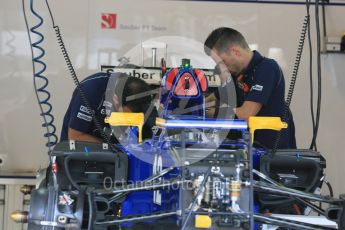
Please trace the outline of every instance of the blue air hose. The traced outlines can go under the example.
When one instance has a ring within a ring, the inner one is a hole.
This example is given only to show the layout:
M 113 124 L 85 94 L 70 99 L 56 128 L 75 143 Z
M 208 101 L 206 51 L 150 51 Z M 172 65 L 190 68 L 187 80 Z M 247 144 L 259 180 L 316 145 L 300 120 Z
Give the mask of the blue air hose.
M 29 39 L 32 57 L 32 64 L 34 75 L 34 84 L 35 92 L 39 106 L 40 110 L 40 115 L 43 119 L 43 123 L 42 125 L 46 130 L 44 135 L 47 139 L 46 147 L 48 147 L 49 154 L 51 150 L 54 147 L 58 140 L 58 139 L 55 133 L 56 132 L 56 128 L 54 124 L 54 117 L 51 112 L 52 112 L 52 106 L 49 101 L 51 96 L 47 88 L 49 81 L 44 75 L 47 65 L 42 59 L 45 54 L 45 50 L 39 45 L 44 41 L 44 37 L 42 33 L 38 32 L 37 29 L 42 26 L 43 22 L 43 18 L 34 10 L 33 5 L 33 0 L 30 0 L 30 8 L 32 13 L 39 21 L 37 24 L 29 29 L 27 18 L 25 12 L 24 0 L 23 1 L 23 11 Z M 36 42 L 32 42 L 30 31 L 34 34 L 37 35 L 38 39 Z M 37 70 L 36 67 L 37 65 L 41 65 L 41 69 Z M 34 55 L 34 48 L 38 54 Z M 42 86 L 38 86 L 39 83 Z

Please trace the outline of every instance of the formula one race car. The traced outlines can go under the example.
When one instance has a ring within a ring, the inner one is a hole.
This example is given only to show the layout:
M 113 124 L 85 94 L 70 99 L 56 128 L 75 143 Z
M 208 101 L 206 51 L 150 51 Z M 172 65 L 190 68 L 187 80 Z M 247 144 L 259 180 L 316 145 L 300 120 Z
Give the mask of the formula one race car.
M 205 118 L 205 104 L 204 95 L 208 88 L 208 81 L 202 70 L 194 69 L 188 65 L 171 69 L 163 76 L 160 97 L 162 108 L 161 117 L 157 118 L 152 139 L 140 140 L 144 116 L 136 113 L 113 113 L 105 120 L 112 126 L 132 126 L 125 140 L 115 145 L 71 141 L 58 143 L 51 154 L 54 161 L 51 166 L 54 170 L 48 170 L 47 176 L 32 193 L 29 213 L 18 212 L 14 214 L 15 219 L 28 222 L 28 230 L 45 229 L 92 229 L 96 230 L 117 229 L 193 229 L 197 228 L 220 229 L 274 229 L 281 227 L 288 229 L 345 229 L 344 220 L 344 200 L 315 194 L 321 187 L 324 175 L 325 160 L 319 153 L 307 150 L 279 150 L 273 153 L 268 150 L 252 147 L 252 137 L 256 129 L 263 128 L 279 130 L 286 125 L 277 118 L 251 118 L 248 123 L 242 120 Z M 227 139 L 228 130 L 237 130 L 240 134 L 238 139 Z M 307 216 L 309 209 L 324 216 Z M 327 208 L 321 208 L 313 202 L 324 202 Z M 321 218 L 325 223 L 316 223 Z

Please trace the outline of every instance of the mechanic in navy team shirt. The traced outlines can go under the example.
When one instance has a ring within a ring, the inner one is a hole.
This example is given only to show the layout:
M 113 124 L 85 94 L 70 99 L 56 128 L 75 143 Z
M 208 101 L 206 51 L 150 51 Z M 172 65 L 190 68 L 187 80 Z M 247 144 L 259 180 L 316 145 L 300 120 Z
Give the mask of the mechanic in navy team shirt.
M 81 86 L 91 106 L 91 109 L 95 111 L 96 118 L 99 120 L 102 129 L 105 130 L 108 125 L 104 123 L 104 119 L 111 111 L 134 112 L 141 112 L 145 113 L 145 123 L 143 129 L 143 138 L 150 138 L 152 135 L 152 127 L 154 124 L 155 119 L 158 115 L 157 110 L 151 106 L 152 95 L 150 95 L 151 89 L 149 85 L 144 80 L 121 73 L 115 73 L 111 74 L 101 72 L 90 76 L 81 81 Z M 71 139 L 72 140 L 102 143 L 101 133 L 97 128 L 92 118 L 91 113 L 80 96 L 79 90 L 75 88 L 67 111 L 64 117 L 60 141 Z M 111 93 L 110 97 L 106 99 L 106 93 Z M 131 96 L 135 98 L 131 100 L 127 100 L 125 99 Z M 112 82 L 107 89 L 108 82 Z M 122 83 L 115 83 L 115 81 L 120 82 Z M 134 95 L 140 95 L 137 97 Z M 144 94 L 144 96 L 139 96 Z
M 235 83 L 237 99 L 237 107 L 235 111 L 237 118 L 247 120 L 251 116 L 271 116 L 282 117 L 285 109 L 285 80 L 281 69 L 275 60 L 264 57 L 258 52 L 250 49 L 245 39 L 241 33 L 231 28 L 222 27 L 216 29 L 210 33 L 205 42 L 205 52 L 217 63 L 217 67 L 220 71 L 227 70 L 232 75 L 219 74 L 222 85 L 219 90 L 222 90 L 222 87 L 226 87 L 228 83 L 232 81 Z M 296 148 L 295 133 L 295 129 L 292 115 L 289 110 L 288 117 L 288 128 L 282 130 L 280 141 L 277 147 L 281 149 L 286 148 Z M 271 130 L 259 130 L 255 132 L 254 145 L 263 146 L 269 149 L 273 148 L 278 132 Z

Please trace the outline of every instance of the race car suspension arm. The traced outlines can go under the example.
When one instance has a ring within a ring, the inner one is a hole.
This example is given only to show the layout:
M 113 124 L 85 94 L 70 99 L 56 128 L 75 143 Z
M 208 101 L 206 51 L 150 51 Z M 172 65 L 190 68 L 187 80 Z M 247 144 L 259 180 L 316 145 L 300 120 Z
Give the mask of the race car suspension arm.
M 275 225 L 281 227 L 292 228 L 302 230 L 334 230 L 334 228 L 330 227 L 321 226 L 307 223 L 284 219 L 282 218 L 270 216 L 267 216 L 258 214 L 254 214 L 254 220 L 257 222 Z
M 114 220 L 106 221 L 97 221 L 93 224 L 98 225 L 114 225 L 123 223 L 128 222 L 136 222 L 140 221 L 149 220 L 167 217 L 175 215 L 178 215 L 182 212 L 178 211 L 170 211 L 172 212 L 159 213 L 148 215 L 144 215 L 136 216 L 132 217 L 120 218 Z
M 272 193 L 278 195 L 283 195 L 292 197 L 296 198 L 296 197 L 309 200 L 311 201 L 322 202 L 332 204 L 337 204 L 341 202 L 343 202 L 343 200 L 339 199 L 337 199 L 327 196 L 318 195 L 310 193 L 308 193 L 293 189 L 282 186 L 270 185 L 266 183 L 256 181 L 254 184 L 254 189 L 257 191 L 267 192 Z

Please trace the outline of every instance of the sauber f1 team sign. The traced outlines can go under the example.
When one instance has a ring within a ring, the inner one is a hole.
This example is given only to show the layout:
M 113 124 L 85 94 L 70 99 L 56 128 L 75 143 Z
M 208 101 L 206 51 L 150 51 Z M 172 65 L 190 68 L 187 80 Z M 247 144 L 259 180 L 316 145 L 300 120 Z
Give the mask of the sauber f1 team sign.
M 110 73 L 113 72 L 120 72 L 128 74 L 130 76 L 141 78 L 149 84 L 154 85 L 160 85 L 161 83 L 162 76 L 162 72 L 161 68 L 148 67 L 140 68 L 141 67 L 135 68 L 126 68 L 111 66 L 102 65 L 101 67 L 101 71 Z M 216 87 L 220 86 L 220 80 L 219 76 L 215 75 L 214 74 L 212 70 L 204 69 L 203 70 L 204 73 L 207 78 L 209 87 Z

